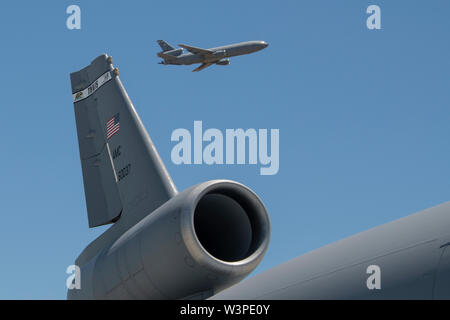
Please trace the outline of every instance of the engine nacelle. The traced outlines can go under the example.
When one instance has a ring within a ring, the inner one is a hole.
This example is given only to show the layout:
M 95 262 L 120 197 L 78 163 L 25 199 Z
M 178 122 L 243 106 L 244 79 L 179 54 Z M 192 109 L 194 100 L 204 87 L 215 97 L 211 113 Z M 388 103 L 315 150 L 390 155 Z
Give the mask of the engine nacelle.
M 169 50 L 171 51 L 166 51 L 163 53 L 174 56 L 178 56 L 182 54 L 183 54 L 183 49 L 181 48 L 177 48 L 179 49 Z
M 218 65 L 220 65 L 225 66 L 230 64 L 230 60 L 228 59 L 225 59 L 221 60 L 215 63 Z
M 161 299 L 206 298 L 240 281 L 256 268 L 266 252 L 270 236 L 270 224 L 268 214 L 261 200 L 248 188 L 236 182 L 224 180 L 217 180 L 199 184 L 180 193 L 143 219 L 126 232 L 112 244 L 98 254 L 81 269 L 81 290 L 69 290 L 69 299 Z
M 226 51 L 224 50 L 217 50 L 219 51 L 215 51 L 212 55 L 209 55 L 205 56 L 203 62 L 206 63 L 214 63 L 218 60 L 222 59 L 222 58 L 226 57 Z

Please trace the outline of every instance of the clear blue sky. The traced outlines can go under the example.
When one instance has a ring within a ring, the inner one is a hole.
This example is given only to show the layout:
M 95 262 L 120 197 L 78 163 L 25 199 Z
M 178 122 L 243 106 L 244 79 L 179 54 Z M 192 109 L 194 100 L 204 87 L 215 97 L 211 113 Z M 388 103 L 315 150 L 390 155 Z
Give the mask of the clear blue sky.
M 256 271 L 260 272 L 309 251 L 350 235 L 450 200 L 450 40 L 449 0 L 383 1 L 379 0 L 303 1 L 77 1 L 4 1 L 0 2 L 0 81 L 2 117 L 0 129 L 1 149 L 0 298 L 65 299 L 66 270 L 86 245 L 106 229 L 88 229 L 70 83 L 68 73 L 81 69 L 102 52 L 112 55 L 124 84 L 179 190 L 202 181 L 218 178 L 232 179 L 248 185 L 262 198 L 268 209 L 272 224 L 272 239 L 267 255 Z M 175 166 L 170 159 L 172 131 L 178 128 L 193 130 L 193 120 L 202 120 L 204 128 L 280 128 L 280 170 L 276 176 L 260 176 L 258 166 Z M 214 66 L 198 73 L 191 73 L 192 67 L 158 66 L 156 39 L 164 39 L 172 44 L 185 43 L 206 48 L 245 40 L 264 40 L 271 44 L 268 48 L 252 55 L 234 58 L 228 67 Z M 77 3 L 82 9 L 82 30 L 72 32 L 66 28 L 66 7 Z M 382 14 L 382 30 L 371 31 L 366 28 L 366 8 L 371 4 L 380 5 Z

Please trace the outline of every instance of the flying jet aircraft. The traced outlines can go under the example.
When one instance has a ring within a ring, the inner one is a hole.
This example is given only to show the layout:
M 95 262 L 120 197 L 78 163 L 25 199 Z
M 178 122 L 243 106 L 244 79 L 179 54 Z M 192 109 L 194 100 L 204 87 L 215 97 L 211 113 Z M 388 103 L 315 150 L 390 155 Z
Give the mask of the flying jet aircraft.
M 242 281 L 261 261 L 268 247 L 270 235 L 270 220 L 264 204 L 252 190 L 236 181 L 216 180 L 201 183 L 178 193 L 176 188 L 120 80 L 118 70 L 113 67 L 111 57 L 102 54 L 83 69 L 70 74 L 89 227 L 112 224 L 110 228 L 87 246 L 74 262 L 80 269 L 79 285 L 68 291 L 67 299 L 450 299 L 450 202 L 432 208 L 358 234 L 316 250 Z
M 267 47 L 269 45 L 264 41 L 252 41 L 244 42 L 208 49 L 204 49 L 183 44 L 179 44 L 180 48 L 176 49 L 163 40 L 157 40 L 158 43 L 163 51 L 158 53 L 156 55 L 164 60 L 158 63 L 160 64 L 167 65 L 188 65 L 200 63 L 202 64 L 200 66 L 193 70 L 193 72 L 198 72 L 214 64 L 219 65 L 228 65 L 230 62 L 228 58 L 241 55 L 248 54 L 261 50 Z M 184 54 L 183 48 L 189 52 Z

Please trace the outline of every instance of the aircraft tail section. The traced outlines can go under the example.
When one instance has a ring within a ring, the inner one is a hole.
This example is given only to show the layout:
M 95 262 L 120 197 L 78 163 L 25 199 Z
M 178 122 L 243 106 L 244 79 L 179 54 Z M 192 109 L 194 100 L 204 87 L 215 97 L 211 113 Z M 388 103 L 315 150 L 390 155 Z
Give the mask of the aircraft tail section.
M 163 51 L 163 52 L 170 51 L 174 50 L 175 48 L 163 40 L 157 40 L 157 41 L 159 45 Z
M 101 55 L 85 68 L 70 75 L 72 88 L 79 146 L 89 224 L 91 228 L 131 217 L 135 220 L 139 220 L 178 193 L 171 179 L 120 80 L 118 76 L 118 70 L 113 68 L 111 56 Z

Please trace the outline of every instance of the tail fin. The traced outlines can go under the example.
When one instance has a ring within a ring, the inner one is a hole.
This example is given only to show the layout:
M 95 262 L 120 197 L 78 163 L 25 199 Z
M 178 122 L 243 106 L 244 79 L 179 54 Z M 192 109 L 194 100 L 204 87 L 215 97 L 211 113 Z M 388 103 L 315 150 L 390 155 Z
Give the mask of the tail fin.
M 113 68 L 111 56 L 102 55 L 93 60 L 90 65 L 79 71 L 71 74 L 71 81 L 81 162 L 88 215 L 89 226 L 94 227 L 114 222 L 131 215 L 135 218 L 144 217 L 169 199 L 177 193 L 176 189 L 121 82 L 118 76 L 118 70 Z
M 173 50 L 176 49 L 163 40 L 157 40 L 157 42 L 163 51 L 164 52 Z

